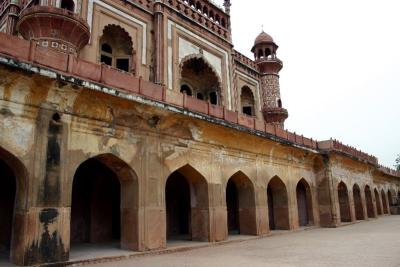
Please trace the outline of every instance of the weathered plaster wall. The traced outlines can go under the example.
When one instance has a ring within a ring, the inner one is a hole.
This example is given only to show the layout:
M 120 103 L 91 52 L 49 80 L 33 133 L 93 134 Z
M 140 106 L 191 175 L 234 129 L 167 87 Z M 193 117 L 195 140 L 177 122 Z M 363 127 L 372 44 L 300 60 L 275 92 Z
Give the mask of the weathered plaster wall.
M 18 186 L 12 254 L 15 262 L 22 264 L 67 260 L 70 247 L 70 219 L 73 178 L 79 166 L 85 161 L 94 157 L 111 169 L 118 177 L 122 186 L 121 190 L 121 246 L 133 250 L 146 250 L 166 247 L 165 183 L 168 177 L 177 170 L 189 177 L 195 173 L 207 182 L 208 205 L 191 224 L 203 224 L 195 229 L 199 235 L 206 235 L 208 241 L 221 241 L 227 238 L 226 186 L 231 176 L 249 180 L 254 192 L 246 202 L 245 214 L 247 219 L 242 222 L 247 233 L 259 235 L 268 233 L 267 185 L 272 178 L 279 177 L 285 185 L 287 193 L 289 229 L 299 228 L 296 187 L 301 179 L 305 179 L 311 190 L 313 225 L 340 226 L 337 214 L 337 182 L 344 180 L 349 190 L 354 182 L 360 180 L 360 186 L 367 184 L 374 188 L 374 179 L 369 166 L 338 156 L 327 160 L 315 151 L 300 149 L 189 117 L 182 114 L 174 113 L 42 77 L 0 67 L 0 158 L 8 163 L 15 170 L 26 170 L 16 172 Z M 389 180 L 379 188 L 393 187 Z M 325 219 L 324 223 L 320 222 L 320 214 Z

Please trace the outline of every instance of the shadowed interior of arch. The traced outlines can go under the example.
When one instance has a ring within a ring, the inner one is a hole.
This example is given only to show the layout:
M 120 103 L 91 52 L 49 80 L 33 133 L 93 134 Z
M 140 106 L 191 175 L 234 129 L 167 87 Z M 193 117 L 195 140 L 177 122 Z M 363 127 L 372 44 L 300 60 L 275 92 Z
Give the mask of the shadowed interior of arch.
M 209 241 L 209 215 L 208 192 L 208 185 L 206 179 L 197 171 L 189 165 L 185 165 L 185 166 L 172 173 L 167 179 L 165 187 L 166 219 L 167 240 L 184 240 Z
M 226 196 L 227 218 L 227 225 L 229 234 L 234 234 L 253 235 L 257 234 L 256 223 L 256 213 L 255 202 L 254 187 L 251 181 L 245 174 L 241 172 L 236 172 L 228 181 L 226 187 Z
M 246 86 L 243 86 L 241 90 L 241 95 L 240 97 L 242 109 L 242 113 L 250 116 L 254 116 L 255 114 L 255 103 L 254 96 L 250 88 Z
M 74 176 L 72 189 L 71 222 L 71 248 L 80 247 L 84 244 L 95 244 L 132 250 L 138 250 L 138 232 L 137 228 L 138 222 L 138 194 L 137 177 L 127 164 L 111 155 L 100 155 L 100 156 L 89 159 L 82 163 L 78 168 Z
M 0 258 L 7 259 L 9 258 L 10 251 L 11 245 L 12 229 L 14 209 L 14 205 L 16 193 L 16 178 L 11 168 L 7 164 L 6 162 L 0 159 L 0 172 L 1 176 L 0 197 Z
M 363 220 L 365 219 L 364 214 L 363 206 L 362 202 L 361 193 L 360 187 L 356 184 L 354 184 L 353 189 L 353 195 L 354 205 L 356 220 Z
M 314 224 L 313 215 L 312 200 L 311 189 L 309 185 L 305 179 L 301 179 L 298 183 L 296 187 L 296 195 L 298 211 L 299 222 L 299 226 L 309 226 Z
M 212 104 L 217 105 L 221 105 L 221 87 L 218 75 L 215 71 L 207 61 L 201 57 L 190 57 L 184 60 L 181 64 L 181 77 L 180 86 L 190 84 L 190 95 L 188 90 L 181 90 L 182 92 L 195 97 L 201 100 L 209 101 Z
M 383 214 L 382 211 L 382 203 L 378 192 L 376 188 L 374 189 L 375 201 L 377 209 L 377 213 L 378 215 L 382 215 Z
M 372 193 L 370 187 L 367 185 L 365 188 L 365 195 L 367 208 L 367 212 L 368 218 L 374 218 L 375 216 L 372 197 Z
M 289 219 L 288 198 L 286 186 L 283 182 L 279 177 L 275 176 L 275 177 L 271 179 L 268 185 L 267 190 L 268 205 L 269 225 L 270 230 L 290 230 Z
M 341 182 L 338 185 L 338 196 L 340 212 L 340 218 L 341 222 L 351 222 L 350 204 L 349 200 L 349 196 L 347 187 L 345 183 Z
M 389 213 L 388 211 L 388 207 L 386 199 L 386 195 L 383 189 L 381 191 L 381 196 L 382 202 L 383 212 L 384 214 L 388 214 Z

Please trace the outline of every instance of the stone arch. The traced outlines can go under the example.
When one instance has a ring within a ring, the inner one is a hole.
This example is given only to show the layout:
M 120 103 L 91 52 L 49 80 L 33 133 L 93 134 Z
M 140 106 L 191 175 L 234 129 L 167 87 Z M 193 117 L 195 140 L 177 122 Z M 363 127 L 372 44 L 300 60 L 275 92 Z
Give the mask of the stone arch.
M 212 65 L 207 60 L 202 54 L 192 54 L 183 58 L 180 63 L 179 67 L 180 81 L 180 85 L 185 84 L 190 84 L 193 92 L 193 96 L 201 100 L 209 101 L 212 104 L 217 105 L 221 105 L 223 99 L 221 77 Z
M 229 178 L 226 184 L 226 191 L 227 223 L 228 233 L 235 234 L 245 234 L 255 235 L 257 234 L 256 215 L 255 189 L 253 183 L 249 177 L 241 171 L 238 171 Z
M 382 212 L 382 207 L 380 198 L 377 188 L 375 188 L 374 191 L 375 201 L 377 210 L 377 214 L 380 215 L 384 214 Z
M 350 204 L 349 199 L 348 189 L 346 184 L 342 181 L 338 184 L 337 188 L 338 194 L 339 207 L 340 211 L 340 218 L 341 222 L 351 222 Z
M 135 72 L 136 64 L 136 51 L 134 50 L 132 38 L 128 32 L 122 27 L 118 25 L 112 24 L 107 24 L 103 29 L 102 35 L 99 40 L 99 56 L 100 62 L 118 69 L 128 72 Z
M 208 183 L 205 177 L 191 165 L 186 164 L 170 174 L 166 180 L 165 185 L 166 228 L 166 233 L 167 239 L 185 239 L 199 241 L 210 241 L 209 200 Z
M 299 226 L 309 226 L 314 224 L 313 212 L 312 193 L 311 188 L 308 182 L 303 178 L 297 183 L 296 188 L 296 192 L 297 208 L 298 212 Z
M 365 220 L 363 205 L 362 201 L 361 192 L 359 185 L 356 182 L 353 186 L 353 197 L 355 213 L 356 220 Z
M 376 216 L 375 215 L 373 204 L 372 193 L 369 185 L 366 185 L 364 190 L 365 194 L 366 204 L 367 208 L 367 212 L 368 218 L 372 218 Z
M 1 176 L 0 197 L 0 256 L 5 255 L 15 263 L 22 263 L 21 259 L 22 255 L 18 255 L 18 248 L 23 244 L 20 244 L 24 230 L 19 227 L 12 227 L 15 225 L 21 225 L 22 216 L 24 215 L 26 207 L 28 183 L 28 172 L 21 160 L 7 150 L 0 146 L 0 172 Z
M 240 102 L 241 100 L 241 112 L 244 114 L 251 116 L 255 116 L 256 112 L 255 103 L 255 98 L 253 93 L 251 89 L 247 86 L 243 86 L 241 89 Z
M 270 230 L 286 230 L 290 229 L 289 218 L 288 196 L 287 189 L 285 184 L 278 176 L 274 176 L 269 182 L 267 188 L 267 195 L 269 218 L 269 226 Z
M 138 218 L 139 202 L 139 186 L 138 178 L 135 172 L 128 164 L 118 157 L 110 153 L 106 153 L 92 157 L 82 162 L 78 167 L 75 172 L 72 185 L 71 198 L 71 248 L 74 243 L 112 243 L 118 240 L 121 249 L 138 250 L 139 246 L 138 238 L 139 234 L 139 222 Z
M 383 214 L 387 214 L 389 213 L 388 208 L 387 200 L 386 195 L 383 189 L 381 191 L 382 207 Z

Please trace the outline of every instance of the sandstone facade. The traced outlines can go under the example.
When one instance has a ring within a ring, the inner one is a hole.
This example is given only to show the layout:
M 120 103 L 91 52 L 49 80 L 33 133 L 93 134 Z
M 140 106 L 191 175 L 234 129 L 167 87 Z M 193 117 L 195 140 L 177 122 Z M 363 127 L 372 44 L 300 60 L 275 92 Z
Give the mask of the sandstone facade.
M 257 38 L 254 46 L 255 62 L 234 51 L 231 42 L 229 1 L 225 1 L 225 11 L 206 1 L 133 1 L 71 0 L 61 1 L 8 3 L 3 5 L 0 26 L 6 33 L 0 34 L 0 169 L 3 184 L 0 188 L 0 249 L 10 255 L 11 262 L 21 265 L 68 261 L 70 250 L 82 243 L 105 243 L 118 242 L 123 249 L 142 251 L 166 248 L 169 240 L 178 239 L 219 242 L 235 234 L 264 235 L 273 230 L 291 230 L 306 226 L 334 227 L 395 212 L 400 183 L 400 174 L 380 166 L 376 158 L 333 140 L 319 142 L 284 130 L 284 121 L 289 116 L 280 99 L 279 72 L 283 64 L 276 56 L 277 44 L 264 32 Z M 56 23 L 44 23 L 61 16 L 71 24 L 70 32 Z M 14 36 L 18 30 L 27 40 Z M 12 15 L 22 10 L 21 17 Z

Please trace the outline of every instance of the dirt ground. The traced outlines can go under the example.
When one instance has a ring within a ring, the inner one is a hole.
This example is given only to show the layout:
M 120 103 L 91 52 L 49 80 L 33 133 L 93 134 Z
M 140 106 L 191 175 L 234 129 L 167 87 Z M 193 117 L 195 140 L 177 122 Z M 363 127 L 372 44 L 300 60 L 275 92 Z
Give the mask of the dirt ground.
M 275 266 L 273 267 L 294 266 L 373 266 L 383 267 L 400 266 L 400 216 L 385 216 L 375 220 L 367 221 L 334 229 L 321 228 L 277 235 L 260 239 L 212 247 L 203 248 L 169 254 L 153 256 L 146 256 L 123 261 L 97 264 L 84 266 L 102 267 L 111 266 L 128 267 L 198 267 L 202 266 L 213 267 L 235 266 L 242 267 Z

